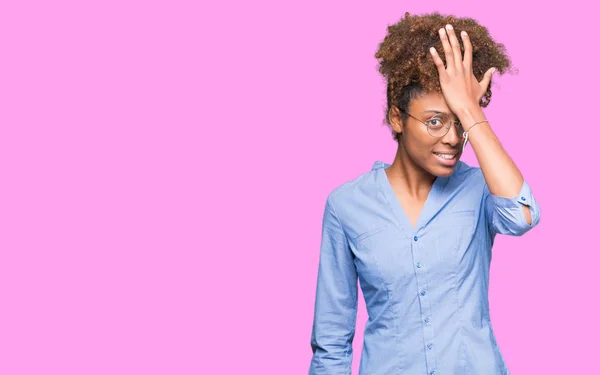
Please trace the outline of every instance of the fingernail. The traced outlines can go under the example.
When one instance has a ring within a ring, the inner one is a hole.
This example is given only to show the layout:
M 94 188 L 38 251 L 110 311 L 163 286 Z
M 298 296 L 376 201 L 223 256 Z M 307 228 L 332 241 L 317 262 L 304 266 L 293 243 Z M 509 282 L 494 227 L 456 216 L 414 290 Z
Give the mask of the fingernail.
M 498 70 L 496 68 L 492 68 L 492 74 L 493 74 Z
M 447 23 L 446 27 L 448 30 L 452 30 L 453 29 L 452 25 L 448 24 Z

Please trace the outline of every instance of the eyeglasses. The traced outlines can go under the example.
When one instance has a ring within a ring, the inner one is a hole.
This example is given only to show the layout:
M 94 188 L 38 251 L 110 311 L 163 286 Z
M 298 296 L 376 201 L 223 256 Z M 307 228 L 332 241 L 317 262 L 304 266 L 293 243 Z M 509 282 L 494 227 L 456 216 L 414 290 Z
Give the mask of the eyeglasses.
M 421 123 L 426 126 L 428 132 L 431 136 L 439 138 L 445 136 L 453 124 L 457 129 L 458 133 L 460 137 L 464 137 L 464 129 L 460 121 L 454 120 L 448 115 L 445 113 L 440 113 L 436 114 L 425 122 L 424 122 L 407 112 L 402 109 L 398 109 L 403 113 L 404 113 L 413 118 Z

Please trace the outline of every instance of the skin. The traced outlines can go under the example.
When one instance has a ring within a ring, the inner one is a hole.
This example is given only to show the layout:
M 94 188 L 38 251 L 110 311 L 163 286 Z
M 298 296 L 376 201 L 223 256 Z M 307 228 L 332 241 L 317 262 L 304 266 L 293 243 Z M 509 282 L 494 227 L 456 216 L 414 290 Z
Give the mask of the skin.
M 471 67 L 472 56 L 472 46 L 466 33 L 461 34 L 465 53 L 462 57 L 457 37 L 450 24 L 438 31 L 443 45 L 446 67 L 435 49 L 431 47 L 431 56 L 438 69 L 442 93 L 426 93 L 417 99 L 411 101 L 407 112 L 423 121 L 431 117 L 432 113 L 425 113 L 426 109 L 445 112 L 461 122 L 468 133 L 468 140 L 471 144 L 489 189 L 493 195 L 510 198 L 516 197 L 521 189 L 524 179 L 520 171 L 500 143 L 489 122 L 480 123 L 471 129 L 472 123 L 487 120 L 479 103 L 489 84 L 494 68 L 490 68 L 479 83 L 474 76 Z M 425 126 L 410 116 L 403 125 L 398 108 L 391 106 L 390 111 L 390 125 L 401 137 L 394 161 L 385 171 L 391 185 L 414 228 L 436 177 L 451 175 L 455 167 L 444 166 L 432 152 L 457 152 L 457 159 L 461 157 L 462 144 L 464 140 L 455 127 L 451 127 L 444 137 L 438 138 L 430 136 Z M 522 206 L 527 223 L 531 225 L 532 220 L 529 208 Z

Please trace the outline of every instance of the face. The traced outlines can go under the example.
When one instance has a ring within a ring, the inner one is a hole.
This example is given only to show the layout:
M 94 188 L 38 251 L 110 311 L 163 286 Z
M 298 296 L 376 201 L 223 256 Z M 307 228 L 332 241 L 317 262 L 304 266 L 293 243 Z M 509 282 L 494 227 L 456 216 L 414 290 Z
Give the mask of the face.
M 420 122 L 409 115 L 404 125 L 401 121 L 400 112 L 393 106 L 390 121 L 393 128 L 397 133 L 401 133 L 400 140 L 402 147 L 400 151 L 404 157 L 418 167 L 435 176 L 448 176 L 452 173 L 462 153 L 462 130 L 452 125 L 447 133 L 440 137 L 432 136 L 424 123 L 435 125 L 429 129 L 432 133 L 436 133 L 435 128 L 444 128 L 438 119 L 444 116 L 458 122 L 456 117 L 450 110 L 442 94 L 434 93 L 428 93 L 416 99 L 411 100 L 410 105 L 406 112 L 423 122 Z

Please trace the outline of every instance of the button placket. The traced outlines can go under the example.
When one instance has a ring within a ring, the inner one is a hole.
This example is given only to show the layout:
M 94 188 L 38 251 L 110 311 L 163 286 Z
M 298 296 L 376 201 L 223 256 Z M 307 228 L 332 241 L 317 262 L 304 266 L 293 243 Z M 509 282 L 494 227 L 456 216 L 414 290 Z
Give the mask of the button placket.
M 418 231 L 411 237 L 411 250 L 414 262 L 417 285 L 420 303 L 420 311 L 422 316 L 424 341 L 428 343 L 425 352 L 427 368 L 435 373 L 436 364 L 435 351 L 433 350 L 434 334 L 431 305 L 427 291 L 427 272 L 425 266 L 427 262 L 427 253 L 419 251 L 421 245 L 428 242 L 426 239 L 422 241 L 422 232 L 420 236 Z

